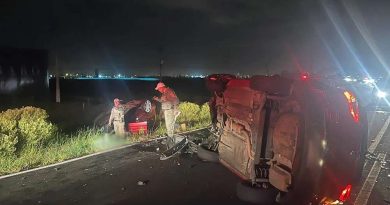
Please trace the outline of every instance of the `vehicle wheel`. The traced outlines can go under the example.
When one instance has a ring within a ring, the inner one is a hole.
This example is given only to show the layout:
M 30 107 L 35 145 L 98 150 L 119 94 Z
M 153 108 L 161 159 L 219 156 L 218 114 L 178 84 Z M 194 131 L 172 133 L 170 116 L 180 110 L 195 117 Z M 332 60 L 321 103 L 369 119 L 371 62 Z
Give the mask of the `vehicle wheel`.
M 247 202 L 258 204 L 271 204 L 275 203 L 275 200 L 278 193 L 278 191 L 270 185 L 270 187 L 266 189 L 254 186 L 253 186 L 248 182 L 241 182 L 237 184 L 236 191 L 237 197 L 241 200 Z
M 287 142 L 284 134 L 289 133 L 296 133 L 296 136 L 290 141 L 295 142 L 295 155 L 285 155 L 291 157 L 293 164 L 291 172 L 293 177 L 291 178 L 292 182 L 288 188 L 288 192 L 281 192 L 278 198 L 278 203 L 283 205 L 298 204 L 307 204 L 311 199 L 312 192 L 308 192 L 308 190 L 313 190 L 313 183 L 312 179 L 307 177 L 309 175 L 306 169 L 307 166 L 314 167 L 308 159 L 309 155 L 307 154 L 310 140 L 317 141 L 319 140 L 313 137 L 307 140 L 306 136 L 310 136 L 305 128 L 306 127 L 302 115 L 291 113 L 284 113 L 279 119 L 274 129 L 280 131 L 274 131 L 273 135 L 274 139 L 274 152 L 276 152 L 275 156 L 285 152 L 289 149 L 283 148 Z M 270 184 L 275 183 L 275 187 L 278 188 L 278 179 L 270 179 Z M 319 171 L 316 168 L 315 171 Z M 286 136 L 291 136 L 290 134 Z
M 197 150 L 197 154 L 200 159 L 204 161 L 211 162 L 219 162 L 219 156 L 217 152 L 213 151 L 208 149 L 206 145 L 202 144 L 203 145 L 199 145 Z

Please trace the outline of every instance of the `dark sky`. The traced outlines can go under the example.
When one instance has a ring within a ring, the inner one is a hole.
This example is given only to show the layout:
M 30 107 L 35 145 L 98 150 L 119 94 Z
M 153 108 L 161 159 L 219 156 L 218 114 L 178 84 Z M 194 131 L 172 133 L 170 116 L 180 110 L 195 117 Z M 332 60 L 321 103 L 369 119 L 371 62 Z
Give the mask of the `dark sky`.
M 298 1 L 288 0 L 0 0 L 0 46 L 6 46 L 26 48 L 42 48 L 50 50 L 53 63 L 54 53 L 58 56 L 61 68 L 65 72 L 92 72 L 96 69 L 103 72 L 134 74 L 158 74 L 159 56 L 163 54 L 165 61 L 163 73 L 167 75 L 182 74 L 206 74 L 215 72 L 252 74 L 273 73 L 283 70 L 308 70 L 312 72 L 329 73 L 338 72 L 383 73 L 390 62 L 390 0 L 302 0 Z

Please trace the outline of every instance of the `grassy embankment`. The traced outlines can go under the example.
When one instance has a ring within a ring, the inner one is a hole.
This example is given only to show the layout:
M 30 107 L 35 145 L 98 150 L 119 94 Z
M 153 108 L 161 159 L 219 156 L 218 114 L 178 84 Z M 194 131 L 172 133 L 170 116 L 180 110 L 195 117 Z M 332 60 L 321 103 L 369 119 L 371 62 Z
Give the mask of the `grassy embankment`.
M 157 137 L 165 132 L 165 126 L 162 122 L 158 128 L 152 133 L 146 136 L 142 135 L 136 135 L 126 139 L 122 139 L 105 133 L 101 130 L 96 128 L 87 128 L 81 129 L 71 134 L 66 134 L 58 129 L 56 125 L 52 124 L 48 119 L 48 115 L 45 110 L 39 108 L 29 107 L 9 110 L 0 113 L 0 175 L 4 175 L 59 162 L 97 152 L 102 151 L 123 145 L 148 140 Z M 209 108 L 207 104 L 201 106 L 191 103 L 184 102 L 179 105 L 181 113 L 177 120 L 179 124 L 186 124 L 181 127 L 188 131 L 208 126 L 210 122 Z

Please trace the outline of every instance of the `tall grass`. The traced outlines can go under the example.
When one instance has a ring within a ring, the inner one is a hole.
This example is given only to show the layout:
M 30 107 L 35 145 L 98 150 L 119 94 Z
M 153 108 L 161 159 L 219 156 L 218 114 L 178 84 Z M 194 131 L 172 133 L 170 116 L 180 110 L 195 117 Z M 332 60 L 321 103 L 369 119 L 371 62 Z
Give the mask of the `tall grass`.
M 67 135 L 58 131 L 45 143 L 26 143 L 17 151 L 12 151 L 13 154 L 0 156 L 0 175 L 9 174 L 37 167 L 51 164 L 86 155 L 126 144 L 153 139 L 166 133 L 165 123 L 160 121 L 157 129 L 147 135 L 133 135 L 129 138 L 125 139 L 104 133 L 102 130 L 94 128 L 85 128 L 77 131 L 71 135 Z M 180 109 L 182 116 L 178 118 L 178 123 L 187 123 L 187 129 L 181 131 L 189 131 L 207 126 L 211 123 L 209 112 L 209 108 L 207 104 L 201 106 L 191 103 L 186 102 L 181 105 Z M 3 122 L 11 122 L 8 120 L 3 120 Z M 0 136 L 0 139 L 8 139 Z
M 47 165 L 82 156 L 111 148 L 128 143 L 125 139 L 121 139 L 114 136 L 110 136 L 97 129 L 83 129 L 70 136 L 66 136 L 58 134 L 56 137 L 45 146 L 28 146 L 21 150 L 19 154 L 0 158 L 0 175 L 2 175 L 17 172 L 41 166 Z

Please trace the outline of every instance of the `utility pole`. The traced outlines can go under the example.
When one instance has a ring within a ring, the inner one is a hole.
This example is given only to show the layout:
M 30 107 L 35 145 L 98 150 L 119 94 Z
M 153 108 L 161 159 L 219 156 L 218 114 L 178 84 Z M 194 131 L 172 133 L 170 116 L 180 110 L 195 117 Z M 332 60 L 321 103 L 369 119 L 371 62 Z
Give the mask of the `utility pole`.
M 58 60 L 57 53 L 55 59 L 56 75 L 56 103 L 60 103 L 61 102 L 60 95 L 60 76 L 59 76 L 60 74 L 58 64 Z
M 161 46 L 160 48 L 159 46 L 160 60 L 159 75 L 160 81 L 162 81 L 162 70 L 164 62 L 163 53 L 163 49 L 165 49 Z
M 160 62 L 159 75 L 160 81 L 162 81 L 162 69 L 164 61 L 162 57 L 161 56 Z

